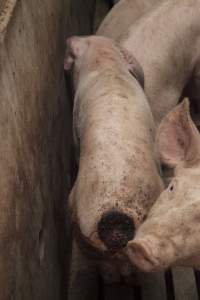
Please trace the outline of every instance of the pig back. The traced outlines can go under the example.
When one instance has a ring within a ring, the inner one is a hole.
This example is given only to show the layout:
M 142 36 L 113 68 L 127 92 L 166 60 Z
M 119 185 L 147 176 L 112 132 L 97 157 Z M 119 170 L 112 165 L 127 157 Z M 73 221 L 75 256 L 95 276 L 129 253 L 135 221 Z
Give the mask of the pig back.
M 120 0 L 112 9 L 104 19 L 100 25 L 96 33 L 98 35 L 106 36 L 113 39 L 117 42 L 119 42 L 124 39 L 125 39 L 128 34 L 129 29 L 137 20 L 141 16 L 146 12 L 153 8 L 153 7 L 162 0 Z

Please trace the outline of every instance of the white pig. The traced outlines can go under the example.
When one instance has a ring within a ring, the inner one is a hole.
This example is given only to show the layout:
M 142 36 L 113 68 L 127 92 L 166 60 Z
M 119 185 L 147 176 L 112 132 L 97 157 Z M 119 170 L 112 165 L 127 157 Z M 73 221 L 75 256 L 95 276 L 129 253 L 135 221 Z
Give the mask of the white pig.
M 127 252 L 130 261 L 140 269 L 147 272 L 161 270 L 175 264 L 197 268 L 200 268 L 200 135 L 190 116 L 189 109 L 189 102 L 186 100 L 180 104 L 164 118 L 159 127 L 156 140 L 157 152 L 161 160 L 165 165 L 175 169 L 174 177 L 166 190 L 162 192 L 150 211 L 146 220 L 138 230 L 134 239 L 128 243 Z
M 145 92 L 148 98 L 153 114 L 158 125 L 168 112 L 178 103 L 179 99 L 186 95 L 189 95 L 192 103 L 199 107 L 200 89 L 200 58 L 199 54 L 200 44 L 200 0 L 177 0 L 159 1 L 151 8 L 144 10 L 143 16 L 139 15 L 138 19 L 135 23 L 135 19 L 136 13 L 133 6 L 137 7 L 137 0 L 133 1 L 124 0 L 115 6 L 105 19 L 96 34 L 104 35 L 114 39 L 120 47 L 125 48 L 130 54 L 134 55 L 143 67 L 145 75 Z M 194 256 L 182 263 L 190 265 L 197 260 L 196 256 Z M 122 26 L 126 23 L 129 26 Z M 132 15 L 134 20 L 131 21 Z
M 159 165 L 154 152 L 155 126 L 150 108 L 142 87 L 143 81 L 143 75 L 142 70 L 136 60 L 114 45 L 110 39 L 103 37 L 91 36 L 89 37 L 73 37 L 67 40 L 67 47 L 65 61 L 65 69 L 69 70 L 73 64 L 73 70 L 75 90 L 74 111 L 74 135 L 76 146 L 79 151 L 79 168 L 76 181 L 70 196 L 70 201 L 73 212 L 78 235 L 91 249 L 96 250 L 107 258 L 114 253 L 126 246 L 127 242 L 133 238 L 135 231 L 143 221 L 148 211 L 164 187 L 160 175 Z
M 122 0 L 114 6 L 106 16 L 100 25 L 96 35 L 99 35 L 108 37 L 122 44 L 122 40 L 126 40 L 129 36 L 129 30 L 141 16 L 154 7 L 158 3 L 164 0 Z
M 145 91 L 157 125 L 167 113 L 178 103 L 179 99 L 189 95 L 191 102 L 196 103 L 199 107 L 200 89 L 200 21 L 200 0 L 162 0 L 154 2 L 145 0 L 141 1 L 142 10 L 138 12 L 138 0 L 125 0 L 118 3 L 111 11 L 100 26 L 96 35 L 103 35 L 113 39 L 117 42 L 119 46 L 124 48 L 138 60 L 144 70 L 145 78 Z M 139 17 L 137 20 L 137 13 Z

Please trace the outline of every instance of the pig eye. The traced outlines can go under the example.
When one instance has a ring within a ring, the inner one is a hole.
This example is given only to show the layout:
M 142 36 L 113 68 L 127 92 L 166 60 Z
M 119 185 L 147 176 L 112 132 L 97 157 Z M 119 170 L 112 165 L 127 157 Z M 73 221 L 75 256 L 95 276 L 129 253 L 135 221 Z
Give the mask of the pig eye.
M 172 183 L 170 183 L 168 187 L 169 192 L 173 192 L 174 188 L 174 184 Z

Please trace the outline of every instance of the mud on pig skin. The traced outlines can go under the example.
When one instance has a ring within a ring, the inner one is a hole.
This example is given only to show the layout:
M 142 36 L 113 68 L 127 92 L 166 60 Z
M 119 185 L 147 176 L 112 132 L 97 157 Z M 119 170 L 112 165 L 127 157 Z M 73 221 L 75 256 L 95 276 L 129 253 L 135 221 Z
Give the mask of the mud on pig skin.
M 162 192 L 150 211 L 146 220 L 138 230 L 134 239 L 128 243 L 127 251 L 130 261 L 140 269 L 147 272 L 161 270 L 175 264 L 185 266 L 196 268 L 200 268 L 200 171 L 200 135 L 190 116 L 188 99 L 180 104 L 163 119 L 158 130 L 156 142 L 158 153 L 162 162 L 166 165 L 175 169 L 174 177 L 166 190 Z
M 139 81 L 143 83 L 142 69 L 135 59 L 114 45 L 112 41 L 104 37 L 92 36 L 88 37 L 73 37 L 67 40 L 67 47 L 65 61 L 65 69 L 69 70 L 73 66 L 74 83 L 75 87 L 74 116 L 74 137 L 79 159 L 79 168 L 76 181 L 70 196 L 70 204 L 74 215 L 74 219 L 82 238 L 95 249 L 109 256 L 126 246 L 128 240 L 133 238 L 135 231 L 142 222 L 151 206 L 162 190 L 163 186 L 159 171 L 159 166 L 154 151 L 155 126 L 147 100 Z

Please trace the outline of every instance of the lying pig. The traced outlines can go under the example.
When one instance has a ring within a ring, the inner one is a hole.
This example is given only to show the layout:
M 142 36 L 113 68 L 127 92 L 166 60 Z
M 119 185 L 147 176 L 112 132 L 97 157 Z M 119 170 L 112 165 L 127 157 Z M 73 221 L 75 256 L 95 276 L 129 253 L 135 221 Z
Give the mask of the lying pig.
M 146 220 L 138 230 L 134 239 L 128 243 L 127 253 L 131 262 L 136 265 L 142 270 L 147 272 L 161 270 L 175 264 L 197 268 L 200 268 L 200 171 L 200 135 L 190 116 L 188 100 L 185 100 L 166 116 L 161 123 L 158 130 L 156 143 L 157 147 L 157 151 L 161 160 L 165 165 L 175 168 L 175 175 L 168 187 L 160 196 L 150 211 Z
M 73 37 L 67 40 L 67 47 L 65 59 L 65 69 L 69 70 L 73 65 L 73 72 L 75 91 L 74 110 L 73 114 L 74 120 L 74 137 L 79 159 L 79 168 L 76 181 L 70 196 L 70 204 L 73 211 L 77 235 L 92 251 L 100 253 L 109 262 L 113 261 L 111 256 L 126 246 L 127 242 L 133 238 L 135 231 L 142 222 L 153 203 L 163 189 L 163 185 L 160 175 L 159 165 L 154 152 L 155 127 L 151 111 L 142 87 L 143 83 L 143 74 L 139 63 L 122 49 L 117 48 L 110 39 L 103 37 L 91 36 L 89 37 Z
M 119 46 L 124 48 L 137 59 L 143 68 L 145 76 L 145 92 L 148 98 L 157 125 L 162 119 L 178 102 L 183 96 L 189 96 L 192 103 L 196 102 L 198 107 L 200 95 L 200 55 L 199 51 L 200 45 L 200 0 L 161 0 L 154 4 L 147 0 L 140 1 L 145 7 L 140 12 L 137 20 L 138 11 L 133 8 L 138 6 L 138 0 L 127 0 L 118 3 L 111 11 L 97 31 L 97 35 L 103 35 L 113 39 L 117 42 Z M 147 3 L 153 7 L 150 10 Z M 122 26 L 126 24 L 129 26 Z

